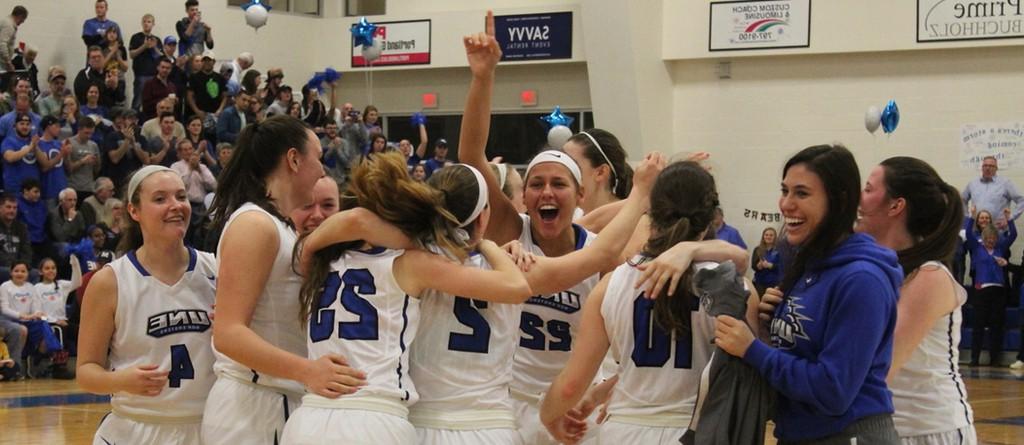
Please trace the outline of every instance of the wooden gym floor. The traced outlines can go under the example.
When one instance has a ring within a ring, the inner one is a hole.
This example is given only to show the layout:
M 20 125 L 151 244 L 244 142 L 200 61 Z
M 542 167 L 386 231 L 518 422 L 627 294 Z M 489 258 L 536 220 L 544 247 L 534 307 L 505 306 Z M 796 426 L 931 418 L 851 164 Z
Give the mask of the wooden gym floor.
M 99 421 L 109 410 L 108 398 L 83 393 L 73 381 L 64 381 L 44 379 L 13 382 L 0 382 L 0 444 L 89 444 Z M 981 444 L 1015 445 L 1024 444 L 1024 372 L 984 367 L 966 368 L 961 369 L 965 377 Z

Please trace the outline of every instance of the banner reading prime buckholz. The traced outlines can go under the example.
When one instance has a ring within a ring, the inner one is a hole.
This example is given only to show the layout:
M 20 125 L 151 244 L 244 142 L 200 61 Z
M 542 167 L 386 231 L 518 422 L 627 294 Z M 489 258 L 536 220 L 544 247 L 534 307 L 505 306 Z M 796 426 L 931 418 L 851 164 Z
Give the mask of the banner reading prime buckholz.
M 495 16 L 495 25 L 496 37 L 503 52 L 502 61 L 515 61 L 557 59 L 572 59 L 572 12 L 553 12 L 547 13 Z
M 373 62 L 374 66 L 418 65 L 431 63 L 431 20 L 417 20 L 414 21 L 376 22 L 377 28 L 373 39 L 381 41 L 382 51 L 379 59 Z M 362 55 L 362 46 L 353 46 L 351 62 L 352 67 L 366 67 L 367 63 Z

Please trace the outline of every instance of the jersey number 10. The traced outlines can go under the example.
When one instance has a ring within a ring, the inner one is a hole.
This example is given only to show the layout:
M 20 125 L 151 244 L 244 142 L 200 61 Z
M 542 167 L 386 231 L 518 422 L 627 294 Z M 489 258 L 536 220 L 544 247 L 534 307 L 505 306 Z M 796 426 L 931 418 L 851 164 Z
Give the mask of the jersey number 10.
M 690 369 L 692 362 L 692 336 L 690 332 L 680 335 L 673 341 L 671 334 L 666 332 L 656 324 L 653 315 L 654 300 L 645 299 L 642 293 L 634 302 L 633 313 L 633 325 L 634 345 L 631 358 L 636 367 L 662 367 L 668 362 L 674 345 L 675 352 L 674 363 L 674 368 L 681 369 Z M 698 310 L 695 305 L 691 310 Z

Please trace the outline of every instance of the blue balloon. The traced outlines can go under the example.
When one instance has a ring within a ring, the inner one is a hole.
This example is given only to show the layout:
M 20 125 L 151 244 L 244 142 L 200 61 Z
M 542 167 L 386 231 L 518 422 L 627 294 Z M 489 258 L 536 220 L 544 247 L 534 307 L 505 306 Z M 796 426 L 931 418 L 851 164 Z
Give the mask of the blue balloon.
M 250 2 L 245 4 L 241 5 L 242 10 L 248 10 L 248 8 L 257 5 L 259 5 L 263 7 L 269 12 L 272 8 L 269 4 L 265 4 L 260 1 L 262 0 L 250 0 Z
M 412 115 L 410 119 L 412 127 L 417 127 L 421 125 L 425 125 L 427 119 L 425 115 L 421 112 L 417 112 Z
M 363 47 L 372 46 L 375 32 L 377 27 L 377 25 L 368 22 L 365 17 L 361 17 L 360 21 L 351 25 L 350 31 L 353 37 L 354 46 L 362 45 Z
M 563 126 L 569 127 L 575 119 L 562 113 L 559 106 L 556 106 L 551 114 L 541 117 L 540 119 L 545 121 L 549 124 L 549 129 L 560 125 Z
M 895 100 L 890 100 L 881 113 L 881 122 L 884 132 L 887 134 L 894 132 L 899 123 L 900 117 L 900 112 Z

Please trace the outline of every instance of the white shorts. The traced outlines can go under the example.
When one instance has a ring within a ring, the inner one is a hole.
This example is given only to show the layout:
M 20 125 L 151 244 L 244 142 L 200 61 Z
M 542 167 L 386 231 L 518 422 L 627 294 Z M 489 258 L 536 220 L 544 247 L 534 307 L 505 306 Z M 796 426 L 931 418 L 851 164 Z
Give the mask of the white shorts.
M 676 428 L 654 427 L 615 422 L 613 418 L 602 424 L 600 435 L 596 443 L 600 445 L 605 444 L 615 445 L 632 444 L 671 445 L 677 445 L 686 429 L 685 427 Z
M 915 436 L 900 437 L 902 445 L 977 445 L 977 435 L 973 424 L 956 430 L 939 433 Z
M 504 428 L 500 429 L 456 430 L 425 428 L 415 428 L 419 445 L 477 445 L 481 444 L 496 445 L 523 445 L 524 443 L 517 430 Z
M 270 388 L 249 385 L 227 377 L 218 377 L 209 394 L 205 407 L 202 425 L 202 442 L 206 445 L 275 444 L 279 443 L 287 419 L 299 406 L 301 398 L 274 391 Z
M 200 443 L 200 423 L 168 424 L 145 423 L 121 417 L 113 413 L 109 413 L 102 420 L 94 436 L 93 445 L 147 444 L 174 445 L 188 445 Z
M 524 443 L 530 445 L 556 445 L 557 443 L 542 423 L 539 416 L 539 409 L 534 405 L 513 397 L 512 402 L 513 411 L 516 417 L 516 421 L 519 433 Z M 588 419 L 587 432 L 580 444 L 583 445 L 591 445 L 595 444 L 601 427 L 594 422 L 597 415 L 596 410 Z
M 395 415 L 373 411 L 347 409 L 321 408 L 301 406 L 290 418 L 285 427 L 281 445 L 309 445 L 329 443 L 352 445 L 416 445 L 417 435 L 413 425 L 403 418 Z

